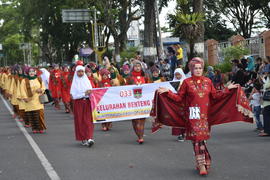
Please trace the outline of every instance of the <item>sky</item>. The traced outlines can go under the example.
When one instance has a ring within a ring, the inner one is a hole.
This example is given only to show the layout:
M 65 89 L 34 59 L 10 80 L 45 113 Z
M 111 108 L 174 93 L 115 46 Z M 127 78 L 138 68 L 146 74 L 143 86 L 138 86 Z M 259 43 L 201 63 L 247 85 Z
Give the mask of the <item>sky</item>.
M 173 0 L 169 2 L 168 7 L 163 8 L 160 14 L 159 19 L 160 17 L 160 22 L 161 26 L 162 26 L 166 25 L 164 26 L 168 27 L 168 21 L 166 20 L 167 14 L 171 14 L 174 13 L 174 10 L 176 6 L 176 0 Z

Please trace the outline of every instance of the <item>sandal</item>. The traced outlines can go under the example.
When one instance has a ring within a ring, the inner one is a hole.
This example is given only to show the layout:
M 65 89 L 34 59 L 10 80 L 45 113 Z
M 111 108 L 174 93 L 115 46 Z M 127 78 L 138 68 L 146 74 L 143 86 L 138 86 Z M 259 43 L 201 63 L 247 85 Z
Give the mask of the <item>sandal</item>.
M 258 134 L 260 135 L 258 136 L 263 137 L 270 136 L 270 134 L 262 132 Z

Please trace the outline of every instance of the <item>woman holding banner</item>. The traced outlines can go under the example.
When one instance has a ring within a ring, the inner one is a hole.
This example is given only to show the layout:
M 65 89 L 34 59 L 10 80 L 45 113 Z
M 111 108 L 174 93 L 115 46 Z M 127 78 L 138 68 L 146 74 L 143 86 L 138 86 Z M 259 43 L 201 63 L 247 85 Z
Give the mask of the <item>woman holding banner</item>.
M 231 84 L 222 91 L 217 91 L 214 87 L 210 79 L 203 77 L 204 61 L 200 58 L 196 57 L 191 60 L 189 64 L 189 68 L 192 73 L 192 77 L 185 79 L 182 84 L 179 91 L 175 94 L 166 88 L 160 88 L 158 91 L 159 95 L 155 94 L 160 98 L 156 97 L 153 108 L 152 115 L 156 116 L 156 123 L 159 123 L 172 126 L 176 126 L 177 122 L 179 127 L 185 127 L 186 131 L 186 139 L 192 141 L 196 160 L 196 167 L 200 175 L 207 175 L 211 164 L 211 158 L 205 143 L 210 137 L 210 129 L 211 125 L 226 123 L 236 121 L 241 121 L 252 122 L 252 113 L 247 99 L 243 91 L 239 88 L 237 84 Z M 237 88 L 237 90 L 231 90 Z M 223 113 L 217 113 L 221 111 Z M 222 101 L 226 100 L 226 102 Z
M 101 88 L 103 87 L 105 88 L 112 87 L 112 83 L 110 75 L 110 71 L 108 69 L 104 68 L 100 70 L 101 80 L 99 83 L 99 87 Z M 107 123 L 103 123 L 101 124 L 103 132 L 104 131 L 109 131 L 112 127 L 112 122 L 105 122 Z
M 130 77 L 129 76 L 128 81 L 127 79 L 128 84 L 134 84 L 139 85 L 147 83 L 149 83 L 149 78 L 148 78 L 143 70 L 143 67 L 141 61 L 135 60 L 133 62 L 133 66 Z M 141 119 L 136 119 L 132 120 L 132 122 L 133 128 L 138 138 L 137 142 L 140 144 L 142 144 L 144 143 L 144 139 L 143 138 L 144 134 L 145 118 Z
M 74 112 L 75 135 L 77 141 L 82 141 L 82 145 L 85 146 L 91 147 L 94 143 L 93 137 L 94 129 L 94 125 L 92 120 L 91 111 L 91 105 L 89 97 L 92 87 L 90 82 L 85 73 L 85 68 L 80 65 L 76 67 L 76 68 L 71 87 L 70 93 L 72 97 L 74 106 L 73 112 Z

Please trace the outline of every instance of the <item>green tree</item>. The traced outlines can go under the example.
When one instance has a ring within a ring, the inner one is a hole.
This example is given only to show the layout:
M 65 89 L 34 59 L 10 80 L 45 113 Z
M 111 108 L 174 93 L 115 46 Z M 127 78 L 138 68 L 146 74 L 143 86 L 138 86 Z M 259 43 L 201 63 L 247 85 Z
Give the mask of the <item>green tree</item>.
M 105 24 L 108 28 L 114 39 L 115 56 L 117 61 L 119 62 L 120 58 L 120 52 L 124 51 L 126 48 L 127 36 L 127 32 L 130 26 L 131 22 L 135 20 L 138 20 L 142 17 L 137 13 L 139 13 L 139 9 L 136 5 L 140 2 L 137 0 L 115 0 L 99 1 L 93 0 L 89 3 L 93 6 L 95 6 L 100 13 L 99 18 L 101 22 Z
M 259 13 L 261 9 L 258 5 L 259 4 L 257 0 L 206 0 L 208 5 L 210 4 L 212 10 L 221 14 L 233 25 L 237 32 L 241 34 L 244 38 L 249 38 L 256 27 L 260 27 L 260 23 L 256 17 Z
M 177 35 L 182 39 L 188 42 L 190 50 L 189 57 L 189 59 L 193 58 L 195 54 L 194 49 L 195 43 L 200 40 L 201 41 L 203 40 L 204 34 L 204 27 L 203 22 L 205 21 L 204 14 L 202 9 L 202 5 L 203 1 L 182 0 L 178 0 L 177 2 L 176 13 L 175 15 L 169 15 L 170 22 L 170 26 L 174 28 L 174 35 Z
M 88 2 L 85 0 L 78 1 L 72 0 L 61 0 L 63 1 L 55 0 L 21 0 L 20 7 L 21 5 L 20 12 L 23 17 L 23 31 L 26 39 L 33 40 L 38 44 L 42 51 L 43 57 L 47 61 L 51 63 L 56 62 L 66 61 L 71 61 L 74 55 L 78 53 L 77 49 L 81 46 L 83 42 L 88 42 L 90 45 L 89 39 L 92 37 L 89 30 L 91 26 L 87 23 L 69 24 L 63 23 L 62 20 L 61 9 L 78 8 L 84 8 L 88 6 Z

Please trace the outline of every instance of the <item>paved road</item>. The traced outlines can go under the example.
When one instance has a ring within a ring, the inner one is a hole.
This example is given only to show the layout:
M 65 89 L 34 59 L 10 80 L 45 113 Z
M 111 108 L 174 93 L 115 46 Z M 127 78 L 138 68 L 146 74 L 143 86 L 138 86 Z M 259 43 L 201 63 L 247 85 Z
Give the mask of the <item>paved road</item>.
M 112 131 L 108 132 L 102 132 L 99 125 L 96 125 L 95 132 L 95 138 L 96 144 L 90 149 L 82 146 L 74 140 L 73 120 L 71 116 L 59 111 L 53 110 L 51 106 L 47 104 L 46 109 L 46 119 L 48 127 L 47 133 L 42 135 L 33 135 L 29 129 L 27 130 L 58 174 L 62 180 L 150 180 L 177 180 L 181 179 L 186 180 L 201 179 L 194 169 L 194 161 L 191 142 L 187 142 L 181 143 L 176 141 L 174 137 L 170 136 L 170 129 L 166 127 L 154 135 L 150 133 L 151 122 L 147 122 L 146 131 L 145 144 L 139 145 L 134 141 L 136 140 L 130 121 L 114 123 Z M 222 125 L 213 128 L 211 141 L 209 140 L 208 145 L 213 161 L 213 167 L 207 179 L 216 180 L 222 179 L 237 180 L 264 180 L 269 179 L 270 155 L 270 138 L 266 137 L 257 137 L 255 131 L 253 133 L 254 125 L 242 123 L 234 123 L 230 124 Z M 48 180 L 50 179 L 33 150 L 0 99 L 0 180 Z

